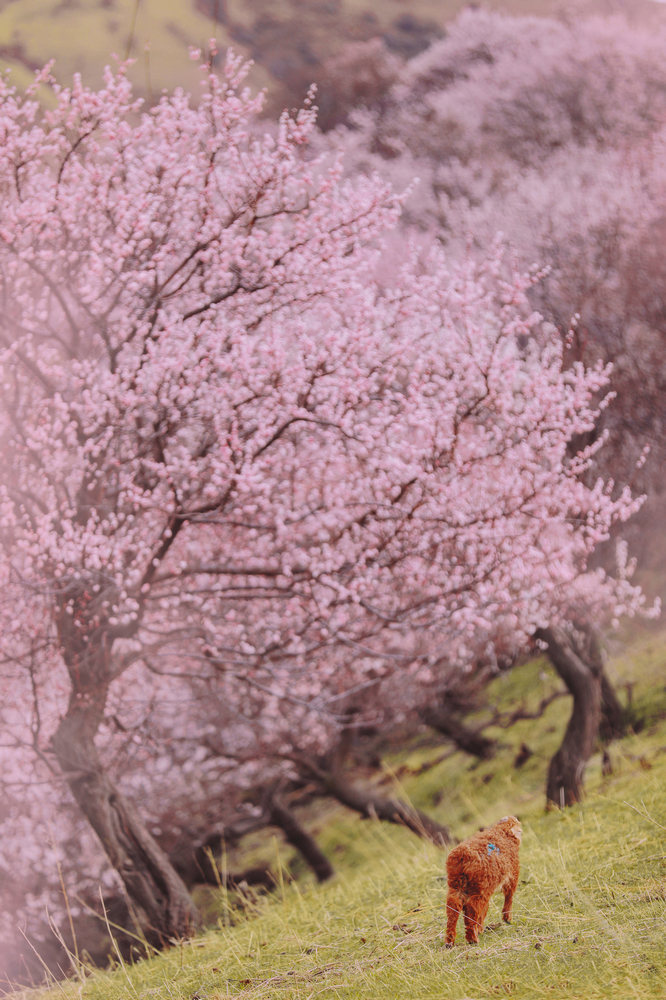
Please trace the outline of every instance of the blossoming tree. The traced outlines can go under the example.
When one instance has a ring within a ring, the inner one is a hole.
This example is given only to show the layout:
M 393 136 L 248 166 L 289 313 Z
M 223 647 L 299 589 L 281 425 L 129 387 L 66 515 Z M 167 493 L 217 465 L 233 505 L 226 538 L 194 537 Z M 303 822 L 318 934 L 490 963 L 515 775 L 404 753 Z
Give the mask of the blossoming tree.
M 520 274 L 499 245 L 479 264 L 470 256 L 449 271 L 440 255 L 410 256 L 392 288 L 377 283 L 374 239 L 398 217 L 398 199 L 376 178 L 343 183 L 339 165 L 307 160 L 314 111 L 282 117 L 276 136 L 258 136 L 252 120 L 261 103 L 240 89 L 242 69 L 231 57 L 222 82 L 211 74 L 197 108 L 179 91 L 140 116 L 121 68 L 99 92 L 59 88 L 45 72 L 37 80 L 53 94 L 50 111 L 2 84 L 0 171 L 3 195 L 0 241 L 3 481 L 0 497 L 3 684 L 8 695 L 2 753 L 27 756 L 72 794 L 156 942 L 187 933 L 199 920 L 190 895 L 131 800 L 113 779 L 113 740 L 106 737 L 110 711 L 116 720 L 151 693 L 166 724 L 187 675 L 216 687 L 217 697 L 277 754 L 285 750 L 286 730 L 296 731 L 300 747 L 322 745 L 340 717 L 334 705 L 383 671 L 395 678 L 427 680 L 439 662 L 460 669 L 476 649 L 500 635 L 513 648 L 578 604 L 635 610 L 643 598 L 627 581 L 586 574 L 586 559 L 616 518 L 628 518 L 639 502 L 582 479 L 595 447 L 568 458 L 570 440 L 591 430 L 608 373 L 603 367 L 562 369 L 562 346 L 528 307 L 525 293 L 537 276 Z
M 345 161 L 350 172 L 377 168 L 400 187 L 404 178 L 418 175 L 422 181 L 407 204 L 401 223 L 432 231 L 454 257 L 471 231 L 478 246 L 487 247 L 499 230 L 511 241 L 524 265 L 536 260 L 550 271 L 529 297 L 532 305 L 563 330 L 576 312 L 581 317 L 569 355 L 590 364 L 600 358 L 614 365 L 613 383 L 618 398 L 599 423 L 610 431 L 609 445 L 598 454 L 593 473 L 631 485 L 650 499 L 628 530 L 632 548 L 646 564 L 656 568 L 664 561 L 660 543 L 664 506 L 662 469 L 666 444 L 661 419 L 665 374 L 663 359 L 663 256 L 659 250 L 663 231 L 665 74 L 663 25 L 642 26 L 618 16 L 558 19 L 512 16 L 468 7 L 450 25 L 447 36 L 407 64 L 398 83 L 371 112 L 358 113 L 354 129 L 334 136 L 349 150 Z M 650 446 L 650 460 L 639 463 L 645 445 Z

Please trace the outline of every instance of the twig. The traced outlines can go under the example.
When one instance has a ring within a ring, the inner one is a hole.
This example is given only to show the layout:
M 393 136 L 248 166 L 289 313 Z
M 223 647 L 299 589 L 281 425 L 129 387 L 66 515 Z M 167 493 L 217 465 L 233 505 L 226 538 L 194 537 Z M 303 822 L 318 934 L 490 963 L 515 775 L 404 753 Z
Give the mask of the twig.
M 635 811 L 640 815 L 661 829 L 666 831 L 666 826 L 664 826 L 651 817 L 643 801 L 641 800 L 645 813 L 641 812 L 638 808 L 623 800 L 622 799 L 623 804 Z
M 523 708 L 519 708 L 505 717 L 501 713 L 497 712 L 491 717 L 490 721 L 486 723 L 478 731 L 489 726 L 495 726 L 505 729 L 509 728 L 519 721 L 531 720 L 535 720 L 541 717 L 552 702 L 561 697 L 568 696 L 569 692 L 558 689 L 543 698 L 540 703 L 535 712 L 528 712 Z
M 124 59 L 125 63 L 129 59 L 132 45 L 134 40 L 134 35 L 139 7 L 142 0 L 136 0 L 135 6 L 133 12 Z

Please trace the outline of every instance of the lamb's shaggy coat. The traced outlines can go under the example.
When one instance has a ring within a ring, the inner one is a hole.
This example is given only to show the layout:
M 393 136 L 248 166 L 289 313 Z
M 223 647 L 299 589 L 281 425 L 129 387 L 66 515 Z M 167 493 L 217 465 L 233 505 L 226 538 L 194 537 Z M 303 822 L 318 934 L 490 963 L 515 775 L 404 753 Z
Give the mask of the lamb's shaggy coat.
M 477 943 L 484 924 L 492 894 L 500 887 L 504 892 L 503 921 L 510 922 L 513 896 L 519 879 L 519 851 L 522 835 L 521 823 L 513 816 L 507 816 L 492 826 L 474 835 L 451 850 L 446 861 L 448 882 L 446 946 L 451 948 L 455 942 L 458 917 L 463 911 L 467 943 Z

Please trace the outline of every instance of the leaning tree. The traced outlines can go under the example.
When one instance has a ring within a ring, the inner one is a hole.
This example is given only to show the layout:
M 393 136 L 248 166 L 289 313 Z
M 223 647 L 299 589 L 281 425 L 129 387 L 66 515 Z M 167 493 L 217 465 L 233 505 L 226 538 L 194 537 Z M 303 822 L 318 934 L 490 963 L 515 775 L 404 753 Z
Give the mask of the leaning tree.
M 515 648 L 581 603 L 634 610 L 643 598 L 627 581 L 586 574 L 586 559 L 616 518 L 627 518 L 640 502 L 582 481 L 596 445 L 570 458 L 568 444 L 593 428 L 608 372 L 601 366 L 563 370 L 561 345 L 527 304 L 526 293 L 538 276 L 521 274 L 499 246 L 480 264 L 469 256 L 449 272 L 440 254 L 412 255 L 391 288 L 380 287 L 372 241 L 398 217 L 398 199 L 376 178 L 345 184 L 339 168 L 307 158 L 314 112 L 282 117 L 276 134 L 258 137 L 252 120 L 261 103 L 240 89 L 240 64 L 229 58 L 223 80 L 207 73 L 207 88 L 196 109 L 180 91 L 140 116 L 122 69 L 98 91 L 59 88 L 44 72 L 35 83 L 52 91 L 50 111 L 2 84 L 0 171 L 3 195 L 0 240 L 3 483 L 0 498 L 3 683 L 7 693 L 2 752 L 34 759 L 36 779 L 67 786 L 137 908 L 152 941 L 188 934 L 199 918 L 185 885 L 114 777 L 114 744 L 127 736 L 127 714 L 152 697 L 171 739 L 197 742 L 197 715 L 173 710 L 185 683 L 208 684 L 236 714 L 229 760 L 260 729 L 267 756 L 322 747 L 353 705 L 353 693 L 380 674 L 405 687 L 430 680 L 437 663 L 459 670 L 498 633 Z

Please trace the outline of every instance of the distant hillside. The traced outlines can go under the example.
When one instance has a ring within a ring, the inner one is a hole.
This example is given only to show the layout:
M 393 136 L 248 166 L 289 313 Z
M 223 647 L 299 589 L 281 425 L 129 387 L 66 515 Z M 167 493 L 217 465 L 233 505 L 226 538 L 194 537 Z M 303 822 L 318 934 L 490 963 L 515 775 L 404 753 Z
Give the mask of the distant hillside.
M 75 71 L 81 72 L 85 82 L 96 86 L 112 52 L 123 57 L 129 52 L 137 61 L 132 71 L 133 81 L 144 94 L 156 98 L 164 87 L 198 88 L 197 74 L 188 57 L 188 45 L 200 46 L 214 34 L 223 50 L 229 44 L 256 62 L 251 81 L 254 86 L 267 87 L 274 107 L 298 103 L 325 60 L 347 43 L 381 36 L 390 50 L 408 59 L 439 34 L 465 4 L 464 0 L 277 0 L 0 0 L 0 68 L 12 67 L 14 81 L 23 86 L 48 59 L 56 59 L 56 74 L 66 82 Z M 649 0 L 492 0 L 486 5 L 518 14 L 553 14 L 571 12 L 625 12 L 632 18 L 666 18 L 666 8 Z

